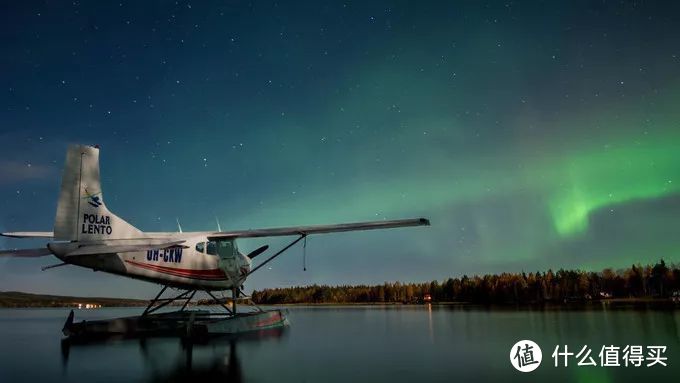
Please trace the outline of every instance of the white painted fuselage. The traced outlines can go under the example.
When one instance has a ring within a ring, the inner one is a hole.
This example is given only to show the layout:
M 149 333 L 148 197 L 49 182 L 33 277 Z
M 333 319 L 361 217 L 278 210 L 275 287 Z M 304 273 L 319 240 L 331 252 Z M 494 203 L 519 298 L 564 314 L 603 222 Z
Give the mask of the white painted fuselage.
M 133 278 L 181 288 L 207 290 L 223 290 L 242 286 L 250 270 L 252 262 L 248 257 L 238 251 L 235 239 L 211 241 L 205 236 L 194 236 L 190 233 L 145 233 L 149 237 L 132 240 L 124 240 L 106 241 L 103 245 L 120 245 L 124 242 L 134 245 L 135 241 L 159 240 L 159 242 L 184 241 L 181 245 L 171 247 L 119 253 L 105 253 L 93 255 L 67 255 L 79 247 L 78 242 L 53 242 L 48 245 L 53 254 L 66 263 Z

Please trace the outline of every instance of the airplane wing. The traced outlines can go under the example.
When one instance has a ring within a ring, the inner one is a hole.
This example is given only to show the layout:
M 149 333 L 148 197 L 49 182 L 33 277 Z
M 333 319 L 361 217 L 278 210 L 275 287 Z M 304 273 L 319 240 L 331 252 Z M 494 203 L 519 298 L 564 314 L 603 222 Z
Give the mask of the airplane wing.
M 5 233 L 0 233 L 0 236 L 10 237 L 17 238 L 52 238 L 53 236 L 53 232 L 9 232 Z
M 414 226 L 430 226 L 429 220 L 424 218 L 417 218 L 415 219 L 388 220 L 338 224 L 328 225 L 302 226 L 261 229 L 208 233 L 207 235 L 210 240 L 222 238 L 248 238 L 263 237 L 318 234 L 338 232 L 370 230 Z
M 121 245 L 103 245 L 99 244 L 87 245 L 82 246 L 73 251 L 67 253 L 66 256 L 92 255 L 130 252 L 144 251 L 156 249 L 164 249 L 180 245 L 186 241 L 181 240 L 180 241 L 176 241 L 161 243 L 145 243 Z
M 15 257 L 38 257 L 47 256 L 52 254 L 50 250 L 46 248 L 26 249 L 2 250 L 0 250 L 0 256 Z

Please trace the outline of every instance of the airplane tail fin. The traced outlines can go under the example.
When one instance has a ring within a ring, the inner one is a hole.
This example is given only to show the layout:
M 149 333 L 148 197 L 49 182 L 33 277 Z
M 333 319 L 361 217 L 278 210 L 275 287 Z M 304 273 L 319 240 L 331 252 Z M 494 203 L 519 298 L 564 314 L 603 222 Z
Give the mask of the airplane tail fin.
M 63 175 L 54 228 L 54 239 L 68 241 L 87 241 L 111 239 L 137 238 L 143 235 L 141 231 L 109 211 L 104 203 L 100 182 L 99 151 L 98 147 L 76 145 L 68 148 Z

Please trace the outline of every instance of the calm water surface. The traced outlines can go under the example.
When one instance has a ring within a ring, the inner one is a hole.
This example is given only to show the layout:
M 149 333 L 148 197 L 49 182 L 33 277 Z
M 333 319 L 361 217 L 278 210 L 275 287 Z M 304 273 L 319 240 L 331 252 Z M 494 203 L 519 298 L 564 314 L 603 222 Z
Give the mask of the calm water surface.
M 573 311 L 555 310 L 492 310 L 481 308 L 411 306 L 399 307 L 288 307 L 291 327 L 283 331 L 256 337 L 217 340 L 187 348 L 177 339 L 121 340 L 62 348 L 60 331 L 69 309 L 0 309 L 0 382 L 38 381 L 89 382 L 160 382 L 164 381 L 277 382 L 405 382 L 428 381 L 454 382 L 491 381 L 615 382 L 662 378 L 676 381 L 680 375 L 680 311 L 602 309 Z M 591 346 L 595 361 L 602 345 L 667 345 L 668 367 L 632 368 L 576 367 L 573 358 L 568 368 L 554 367 L 551 355 L 558 343 L 577 351 L 584 345 Z M 509 356 L 511 346 L 520 339 L 532 339 L 543 349 L 543 363 L 535 372 L 521 374 L 510 365 Z M 140 314 L 140 308 L 76 311 L 76 320 L 114 317 Z

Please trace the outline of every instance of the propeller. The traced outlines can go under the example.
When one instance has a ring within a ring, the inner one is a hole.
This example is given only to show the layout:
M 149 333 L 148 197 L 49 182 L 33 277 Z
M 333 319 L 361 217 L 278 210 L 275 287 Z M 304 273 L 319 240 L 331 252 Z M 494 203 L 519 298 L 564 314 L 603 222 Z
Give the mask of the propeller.
M 265 245 L 253 251 L 246 255 L 248 258 L 252 259 L 254 258 L 258 255 L 266 251 L 269 247 L 269 245 Z

